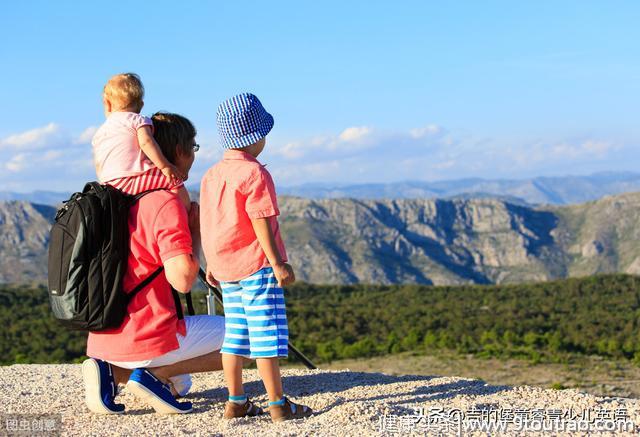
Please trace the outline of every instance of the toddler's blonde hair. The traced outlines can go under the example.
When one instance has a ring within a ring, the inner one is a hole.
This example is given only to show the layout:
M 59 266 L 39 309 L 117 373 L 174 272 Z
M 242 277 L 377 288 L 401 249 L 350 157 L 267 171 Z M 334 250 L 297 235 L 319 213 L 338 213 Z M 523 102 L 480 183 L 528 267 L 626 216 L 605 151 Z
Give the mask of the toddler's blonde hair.
M 144 92 L 144 87 L 139 76 L 134 73 L 123 73 L 112 76 L 105 86 L 103 91 L 104 95 L 111 103 L 116 111 L 126 111 L 139 113 L 142 109 L 143 105 Z

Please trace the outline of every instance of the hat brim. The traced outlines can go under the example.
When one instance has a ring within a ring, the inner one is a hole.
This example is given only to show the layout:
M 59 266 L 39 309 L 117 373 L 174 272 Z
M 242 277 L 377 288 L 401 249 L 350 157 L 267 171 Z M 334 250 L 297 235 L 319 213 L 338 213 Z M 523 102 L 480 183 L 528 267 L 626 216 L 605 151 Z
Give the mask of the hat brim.
M 274 125 L 274 119 L 272 115 L 266 112 L 266 114 L 261 122 L 259 127 L 256 131 L 246 135 L 230 138 L 223 138 L 224 147 L 228 149 L 235 149 L 247 147 L 259 141 L 267 135 L 272 129 Z

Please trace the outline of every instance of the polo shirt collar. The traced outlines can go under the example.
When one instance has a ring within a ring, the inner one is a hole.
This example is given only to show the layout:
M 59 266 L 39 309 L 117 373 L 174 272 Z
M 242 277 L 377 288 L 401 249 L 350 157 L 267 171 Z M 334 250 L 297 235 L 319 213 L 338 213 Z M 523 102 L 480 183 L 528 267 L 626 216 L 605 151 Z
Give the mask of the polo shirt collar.
M 253 162 L 260 164 L 264 167 L 267 164 L 262 164 L 254 157 L 250 154 L 246 152 L 240 150 L 236 150 L 230 149 L 232 150 L 225 150 L 223 154 L 223 160 L 237 160 Z

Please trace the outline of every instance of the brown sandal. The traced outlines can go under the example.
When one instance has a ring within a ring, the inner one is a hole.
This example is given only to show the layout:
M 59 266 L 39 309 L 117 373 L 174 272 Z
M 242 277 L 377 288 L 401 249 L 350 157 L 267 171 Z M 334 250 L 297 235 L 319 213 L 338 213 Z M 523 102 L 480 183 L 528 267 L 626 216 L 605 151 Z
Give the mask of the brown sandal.
M 269 405 L 269 412 L 273 422 L 279 422 L 287 420 L 306 418 L 312 415 L 313 413 L 312 409 L 307 406 L 291 402 L 288 398 L 285 397 L 284 405 Z
M 243 404 L 238 404 L 231 401 L 227 401 L 225 405 L 225 410 L 223 416 L 224 419 L 229 419 L 245 417 L 252 417 L 260 415 L 265 414 L 264 410 L 254 404 L 251 400 L 247 399 L 247 401 Z

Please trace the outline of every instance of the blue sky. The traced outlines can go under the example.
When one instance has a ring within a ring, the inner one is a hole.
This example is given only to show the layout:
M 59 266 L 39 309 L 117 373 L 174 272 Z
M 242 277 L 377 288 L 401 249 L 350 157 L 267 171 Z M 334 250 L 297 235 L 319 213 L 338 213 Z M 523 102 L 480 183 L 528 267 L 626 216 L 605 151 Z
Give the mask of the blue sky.
M 640 3 L 631 1 L 443 2 L 252 2 L 174 1 L 132 2 L 31 1 L 6 3 L 0 16 L 0 190 L 27 191 L 35 189 L 78 190 L 86 180 L 94 179 L 90 143 L 91 134 L 103 121 L 100 92 L 109 75 L 125 71 L 139 72 L 147 90 L 144 113 L 165 110 L 182 113 L 195 123 L 201 148 L 190 179 L 193 184 L 221 155 L 215 127 L 215 110 L 220 101 L 242 91 L 254 91 L 277 120 L 263 158 L 279 185 L 294 185 L 307 182 L 348 183 L 452 179 L 464 177 L 521 178 L 542 175 L 583 174 L 606 170 L 636 170 L 640 161 L 640 44 Z

